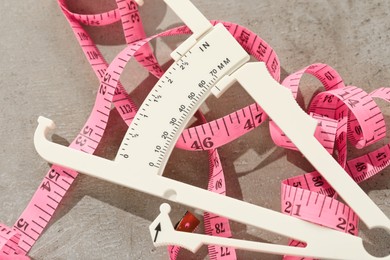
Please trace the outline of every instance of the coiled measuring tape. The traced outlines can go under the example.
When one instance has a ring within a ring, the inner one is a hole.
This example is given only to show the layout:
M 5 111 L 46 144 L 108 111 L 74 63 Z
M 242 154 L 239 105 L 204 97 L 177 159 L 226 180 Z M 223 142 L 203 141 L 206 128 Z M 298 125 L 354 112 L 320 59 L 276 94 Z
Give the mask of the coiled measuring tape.
M 380 114 L 378 114 L 375 107 L 370 107 L 369 111 L 373 111 L 373 113 L 361 115 L 362 107 L 373 102 L 357 88 L 344 88 L 337 74 L 327 65 L 319 65 L 309 67 L 304 71 L 318 76 L 328 89 L 341 89 L 340 92 L 331 90 L 318 99 L 317 103 L 313 102 L 311 111 L 319 114 L 318 119 L 323 116 L 327 116 L 331 119 L 326 118 L 319 123 L 321 127 L 326 127 L 318 131 L 326 142 L 331 143 L 332 137 L 336 142 L 336 146 L 339 156 L 339 161 L 341 164 L 345 163 L 345 148 L 344 144 L 346 139 L 345 133 L 350 133 L 352 128 L 355 132 L 351 137 L 359 145 L 364 145 L 364 143 L 371 143 L 378 139 L 384 132 L 383 126 L 380 123 Z M 181 135 L 182 142 L 182 146 L 186 145 L 195 150 L 202 150 L 215 148 L 235 138 L 257 126 L 265 120 L 265 112 L 258 105 L 254 105 L 247 108 L 243 109 L 214 122 L 211 122 L 193 129 L 189 129 Z M 306 215 L 303 201 L 310 205 L 311 200 L 306 197 L 308 193 L 303 191 L 302 188 L 307 188 L 311 190 L 316 190 L 329 195 L 333 195 L 334 191 L 331 191 L 329 186 L 322 177 L 313 173 L 311 178 L 304 176 L 301 181 L 294 179 L 294 182 L 286 181 L 287 184 L 292 183 L 295 189 L 291 188 L 285 188 L 284 199 L 287 199 L 284 205 L 283 211 L 299 217 Z M 235 26 L 231 24 L 225 24 L 236 38 L 247 50 L 260 56 L 268 59 L 269 70 L 277 74 L 278 70 L 278 60 L 270 47 L 259 38 L 249 31 L 241 27 Z M 362 180 L 384 168 L 388 163 L 388 158 L 382 154 L 388 155 L 388 146 L 381 148 L 383 149 L 372 153 L 364 158 L 358 158 L 352 163 L 348 165 L 350 173 L 354 174 L 356 180 Z M 116 67 L 112 64 L 112 74 L 106 73 L 99 88 L 99 94 L 103 96 L 108 95 L 114 96 L 115 92 L 110 92 L 110 88 L 114 89 L 115 87 L 110 86 L 110 81 L 118 82 L 119 75 L 115 77 L 112 75 L 119 73 L 120 69 L 124 64 L 122 59 L 126 60 L 125 56 L 126 52 L 118 56 Z M 47 179 L 41 184 L 41 190 L 46 191 L 50 191 L 54 190 L 52 181 L 56 183 L 67 174 L 58 169 L 58 171 L 50 171 Z M 91 150 L 92 145 L 87 144 L 90 136 L 95 133 L 95 128 L 90 125 L 86 125 L 83 129 L 82 133 L 77 137 L 75 143 L 80 146 L 89 147 Z M 325 216 L 324 208 L 334 200 L 330 199 L 321 199 L 321 195 L 316 195 L 315 205 L 323 205 L 317 209 Z M 347 127 L 347 124 L 337 127 L 337 123 L 342 122 L 348 119 L 348 111 L 347 107 L 356 115 L 351 122 L 363 122 L 358 125 L 353 125 L 349 124 L 349 129 L 342 129 Z M 353 225 L 356 216 L 348 211 L 348 215 L 355 216 L 350 218 L 344 217 L 335 209 L 337 219 L 347 219 L 345 225 L 337 224 L 336 228 Z M 380 124 L 373 131 L 379 136 L 371 136 L 369 130 L 366 130 L 364 124 L 371 126 L 368 122 L 372 118 Z M 30 230 L 30 222 L 25 219 L 19 219 L 17 226 L 25 231 Z M 217 222 L 209 225 L 214 228 L 215 233 L 225 233 L 225 226 Z M 123 112 L 130 111 L 130 108 L 126 106 L 125 102 L 130 102 L 119 98 L 117 107 Z M 375 95 L 386 99 L 388 94 L 388 89 L 379 89 Z M 214 177 L 214 184 L 211 185 L 215 191 L 216 187 L 223 188 L 223 181 Z M 156 96 L 149 96 L 150 102 L 159 103 L 163 95 L 152 94 Z M 294 77 L 290 77 L 291 86 L 294 87 L 294 83 L 303 73 L 303 71 L 297 73 Z M 286 138 L 284 134 L 281 134 L 279 139 L 284 141 L 283 146 L 291 146 L 291 142 Z M 230 250 L 220 246 L 219 256 L 226 255 Z M 150 167 L 158 166 L 158 160 L 155 162 L 151 161 L 147 162 Z M 166 34 L 185 32 L 184 27 L 176 31 L 172 31 Z M 100 114 L 104 115 L 104 109 L 96 109 L 96 115 Z M 142 43 L 138 43 L 129 48 L 138 48 Z M 190 62 L 183 63 L 177 66 L 185 66 L 189 66 Z M 348 228 L 346 232 L 353 233 L 357 228 L 353 230 Z M 165 82 L 171 85 L 169 78 L 168 74 Z M 124 92 L 116 93 L 115 97 L 119 95 L 124 95 Z M 340 103 L 344 101 L 346 102 L 345 107 Z M 122 153 L 122 157 L 126 157 L 127 154 Z M 200 47 L 208 48 L 207 44 Z M 328 107 L 334 107 L 333 112 Z M 320 107 L 325 103 L 327 107 Z M 335 132 L 329 130 L 337 128 Z M 321 109 L 327 111 L 325 114 Z M 328 113 L 333 113 L 330 117 Z M 104 117 L 99 120 L 104 121 Z M 307 210 L 313 213 L 313 210 Z M 235 133 L 233 129 L 237 129 Z M 351 168 L 351 165 L 356 168 Z M 138 133 L 131 133 L 135 135 Z M 141 157 L 151 159 L 148 157 Z M 369 158 L 370 160 L 363 160 Z M 282 85 L 288 85 L 288 83 Z

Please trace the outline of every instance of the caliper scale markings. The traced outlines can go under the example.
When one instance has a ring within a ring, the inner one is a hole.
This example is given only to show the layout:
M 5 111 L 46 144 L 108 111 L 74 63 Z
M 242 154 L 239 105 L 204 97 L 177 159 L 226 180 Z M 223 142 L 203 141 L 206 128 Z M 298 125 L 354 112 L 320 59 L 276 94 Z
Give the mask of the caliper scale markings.
M 118 155 L 116 160 L 126 161 L 134 167 L 134 164 L 138 166 L 137 170 L 144 170 L 161 174 L 167 159 L 165 155 L 172 150 L 176 140 L 180 136 L 175 133 L 182 131 L 190 117 L 207 97 L 212 87 L 224 76 L 248 59 L 247 53 L 243 50 L 240 52 L 229 52 L 226 48 L 227 43 L 221 43 L 218 38 L 229 34 L 220 24 L 216 34 L 208 35 L 203 38 L 187 53 L 173 64 L 162 79 L 157 83 L 158 94 L 153 89 L 141 107 L 142 115 L 137 114 L 133 123 L 130 127 L 123 142 L 120 147 Z M 163 116 L 153 113 L 153 111 L 164 109 Z M 239 44 L 231 38 L 231 49 Z M 173 104 L 167 97 L 173 97 L 178 101 Z M 160 133 L 153 136 L 149 134 L 152 129 L 156 133 Z M 208 65 L 203 61 L 216 61 Z

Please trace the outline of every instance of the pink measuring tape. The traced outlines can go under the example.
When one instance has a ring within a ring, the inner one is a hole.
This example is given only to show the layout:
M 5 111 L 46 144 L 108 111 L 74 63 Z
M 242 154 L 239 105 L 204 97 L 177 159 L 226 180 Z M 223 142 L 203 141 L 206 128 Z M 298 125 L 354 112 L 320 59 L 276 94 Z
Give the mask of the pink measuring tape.
M 95 73 L 101 82 L 98 91 L 94 108 L 86 123 L 69 147 L 93 154 L 107 125 L 112 102 L 124 121 L 129 125 L 137 112 L 137 108 L 119 82 L 119 78 L 127 62 L 133 57 L 153 74 L 158 77 L 162 77 L 162 71 L 146 42 L 153 38 L 158 37 L 190 33 L 187 27 L 179 27 L 146 39 L 135 1 L 117 0 L 118 9 L 103 14 L 89 15 L 80 15 L 69 12 L 64 1 L 58 1 Z M 390 164 L 390 146 L 386 145 L 363 156 L 347 161 L 347 138 L 359 149 L 380 140 L 386 134 L 383 116 L 373 98 L 380 98 L 390 102 L 390 88 L 381 88 L 369 94 L 358 88 L 344 85 L 342 79 L 334 69 L 324 64 L 314 64 L 287 77 L 282 83 L 296 95 L 301 77 L 305 73 L 313 75 L 321 81 L 326 90 L 314 96 L 308 111 L 319 122 L 315 135 L 329 153 L 334 153 L 338 161 L 357 183 L 370 178 Z M 338 195 L 317 171 L 285 180 L 282 184 L 282 212 L 300 218 L 354 235 L 358 233 L 358 218 L 350 208 L 336 199 Z M 28 252 L 43 231 L 61 200 L 77 176 L 77 172 L 68 170 L 58 166 L 53 166 L 46 175 L 30 203 L 12 228 L 0 225 L 0 246 L 2 253 L 0 258 L 15 255 L 23 256 Z M 210 171 L 208 189 L 213 192 L 225 194 L 226 188 L 221 162 L 216 148 L 232 141 L 262 124 L 266 119 L 267 115 L 256 103 L 216 120 L 207 123 L 202 115 L 198 114 L 200 125 L 185 130 L 181 135 L 176 147 L 188 150 L 209 150 Z M 121 20 L 128 47 L 118 55 L 112 63 L 108 66 L 101 54 L 81 25 L 103 26 Z M 247 51 L 257 59 L 265 62 L 273 77 L 279 81 L 280 63 L 273 49 L 257 35 L 245 28 L 231 23 L 224 23 L 225 27 Z M 206 233 L 210 235 L 228 237 L 234 236 L 230 229 L 228 219 L 209 213 L 205 213 L 204 222 Z M 236 259 L 236 254 L 234 248 L 229 247 L 209 246 L 210 259 Z M 270 121 L 271 137 L 277 145 L 290 149 L 295 149 L 290 140 Z M 176 259 L 179 251 L 179 247 L 169 247 L 170 259 Z M 304 246 L 302 242 L 292 240 L 289 245 Z M 160 99 L 156 94 L 155 99 Z

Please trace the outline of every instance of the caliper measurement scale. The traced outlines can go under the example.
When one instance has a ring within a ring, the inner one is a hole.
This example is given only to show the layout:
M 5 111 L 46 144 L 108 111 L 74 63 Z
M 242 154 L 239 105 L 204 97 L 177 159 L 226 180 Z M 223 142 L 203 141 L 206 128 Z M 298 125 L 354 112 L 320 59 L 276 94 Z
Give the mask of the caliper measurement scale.
M 250 58 L 247 54 L 221 24 L 215 26 L 215 33 L 207 35 L 180 59 L 175 62 L 157 83 L 155 87 L 140 108 L 120 147 L 116 160 L 121 163 L 130 165 L 139 171 L 145 172 L 152 174 L 157 173 L 161 175 L 168 158 L 165 154 L 170 154 L 178 137 L 190 117 L 207 97 L 210 90 L 221 77 L 227 74 L 246 62 Z M 222 42 L 217 39 L 229 37 L 230 42 Z M 159 111 L 167 116 L 156 115 L 155 111 Z M 234 51 L 240 46 L 241 52 Z M 140 149 L 134 150 L 134 146 Z
M 191 29 L 195 33 L 176 50 L 176 62 L 160 80 L 147 98 L 129 129 L 115 161 L 111 161 L 67 148 L 48 141 L 45 136 L 49 127 L 54 128 L 53 122 L 41 117 L 34 139 L 37 151 L 48 161 L 74 169 L 108 181 L 173 201 L 220 215 L 239 222 L 257 227 L 307 243 L 307 247 L 299 248 L 265 243 L 179 232 L 170 228 L 169 206 L 162 204 L 160 216 L 149 226 L 155 245 L 177 244 L 194 251 L 204 244 L 215 244 L 256 251 L 332 259 L 376 259 L 365 251 L 361 238 L 326 228 L 235 199 L 215 194 L 193 186 L 160 176 L 170 153 L 185 124 L 210 91 L 214 92 L 217 96 L 236 80 L 240 83 L 309 160 L 362 219 L 369 228 L 376 227 L 390 229 L 389 220 L 349 177 L 318 142 L 313 136 L 316 122 L 308 117 L 299 107 L 289 91 L 280 85 L 270 76 L 263 63 L 246 63 L 249 57 L 222 25 L 213 26 L 188 1 L 178 0 L 167 1 Z M 280 109 L 276 100 L 287 107 Z

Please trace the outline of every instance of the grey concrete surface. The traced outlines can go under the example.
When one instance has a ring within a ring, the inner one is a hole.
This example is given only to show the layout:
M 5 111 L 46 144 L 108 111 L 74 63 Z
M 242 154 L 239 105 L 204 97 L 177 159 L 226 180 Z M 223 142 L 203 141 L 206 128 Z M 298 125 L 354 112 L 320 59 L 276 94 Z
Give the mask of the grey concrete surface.
M 10 226 L 16 221 L 38 187 L 49 166 L 35 151 L 32 140 L 38 116 L 43 115 L 52 119 L 58 124 L 53 141 L 67 145 L 79 131 L 91 111 L 98 83 L 58 6 L 56 1 L 16 1 L 2 0 L 0 4 L 0 112 L 0 221 Z M 209 18 L 231 21 L 249 28 L 268 42 L 275 50 L 280 58 L 283 77 L 315 62 L 327 63 L 337 69 L 347 84 L 359 86 L 367 91 L 384 86 L 390 86 L 390 21 L 389 17 L 390 1 L 341 1 L 219 0 L 213 1 L 193 0 L 194 4 Z M 161 200 L 80 174 L 58 209 L 50 224 L 29 254 L 33 259 L 167 259 L 166 248 L 153 248 L 147 225 L 156 217 Z M 271 141 L 267 125 L 263 126 L 219 149 L 227 179 L 228 196 L 280 211 L 280 181 L 313 169 L 298 153 L 275 147 Z M 206 153 L 193 153 L 174 150 L 165 172 L 166 176 L 206 188 L 208 169 Z M 147 0 L 141 11 L 147 34 L 152 35 L 182 22 L 159 0 Z M 212 98 L 205 102 L 211 110 L 207 115 L 208 120 L 217 118 L 253 102 L 243 89 L 235 85 L 219 100 Z M 119 23 L 105 28 L 87 28 L 90 34 L 109 61 L 125 46 Z M 382 173 L 361 185 L 364 190 L 385 213 L 390 217 L 390 170 L 386 169 Z M 126 128 L 113 111 L 108 132 L 98 150 L 98 155 L 113 159 Z M 286 238 L 237 223 L 231 223 L 234 237 L 285 244 Z M 126 69 L 122 82 L 129 91 L 139 84 L 152 87 L 155 80 L 133 62 Z M 375 245 L 370 250 L 380 255 L 389 254 L 389 234 L 368 231 L 362 224 L 361 236 Z M 115 1 L 68 0 L 73 10 L 86 13 L 103 11 L 115 7 Z M 161 64 L 169 62 L 169 53 L 185 38 L 177 37 L 152 42 Z M 320 83 L 306 76 L 302 83 L 303 101 L 307 104 L 312 93 L 320 87 Z M 280 256 L 258 253 L 238 251 L 239 259 L 281 259 Z M 207 259 L 207 248 L 203 247 L 198 253 L 182 252 L 181 259 Z M 172 219 L 178 220 L 187 208 L 173 204 Z M 389 126 L 390 108 L 383 101 L 380 105 Z M 139 105 L 146 94 L 135 90 L 134 98 Z M 349 158 L 374 148 L 357 151 L 350 146 Z M 388 136 L 381 144 L 389 142 Z

